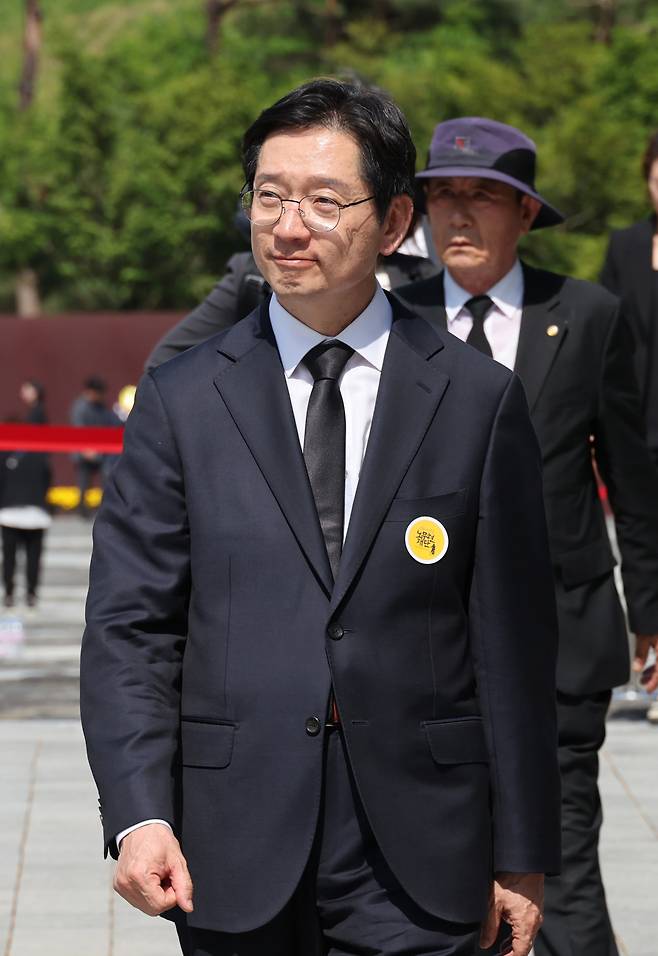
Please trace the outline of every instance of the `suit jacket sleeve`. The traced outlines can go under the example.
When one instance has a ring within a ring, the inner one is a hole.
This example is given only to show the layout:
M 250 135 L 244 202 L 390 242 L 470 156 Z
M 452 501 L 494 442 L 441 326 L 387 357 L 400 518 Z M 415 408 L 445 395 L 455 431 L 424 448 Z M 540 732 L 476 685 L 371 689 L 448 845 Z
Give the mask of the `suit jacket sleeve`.
M 557 760 L 556 697 L 557 618 L 543 501 L 540 453 L 520 380 L 514 375 L 504 394 L 494 423 L 481 484 L 479 520 L 469 610 L 469 625 L 481 707 L 488 738 L 493 792 L 494 866 L 495 871 L 556 873 L 560 868 L 560 786 Z
M 597 419 L 594 428 L 594 446 L 597 464 L 607 488 L 614 515 L 618 542 L 622 558 L 622 575 L 630 626 L 635 633 L 650 634 L 658 633 L 658 476 L 647 449 L 639 395 L 632 361 L 633 349 L 632 332 L 620 312 L 616 307 L 604 346 L 603 372 L 600 384 Z
M 233 325 L 242 317 L 238 311 L 238 294 L 243 276 L 251 267 L 255 272 L 255 265 L 251 253 L 237 253 L 228 260 L 226 273 L 203 302 L 176 325 L 158 342 L 146 361 L 145 367 L 147 371 L 159 366 L 181 352 L 201 343 L 220 331 Z
M 600 277 L 600 281 L 602 285 L 614 294 L 619 296 L 621 294 L 620 281 L 618 272 L 616 248 L 618 244 L 617 236 L 613 233 L 610 239 Z
M 94 544 L 81 659 L 81 714 L 91 768 L 98 786 L 107 849 L 114 851 L 115 834 L 139 821 L 156 817 L 175 823 L 175 784 L 178 750 L 181 667 L 186 636 L 189 593 L 189 538 L 181 465 L 162 401 L 151 375 L 146 375 L 140 384 L 137 402 L 127 422 L 124 453 L 110 476 L 94 529 Z M 153 487 L 154 475 L 158 477 L 156 493 Z

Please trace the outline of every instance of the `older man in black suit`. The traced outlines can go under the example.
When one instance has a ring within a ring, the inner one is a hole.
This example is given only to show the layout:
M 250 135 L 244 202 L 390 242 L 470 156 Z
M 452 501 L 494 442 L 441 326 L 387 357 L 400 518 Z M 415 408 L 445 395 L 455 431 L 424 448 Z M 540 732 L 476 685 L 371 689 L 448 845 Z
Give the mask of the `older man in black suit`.
M 609 956 L 617 953 L 598 865 L 598 834 L 602 815 L 597 787 L 599 749 L 603 741 L 611 688 L 627 681 L 628 661 L 625 620 L 613 579 L 614 564 L 592 464 L 593 458 L 606 483 L 615 516 L 630 625 L 637 635 L 637 661 L 643 660 L 658 631 L 658 481 L 645 443 L 627 328 L 616 299 L 598 286 L 523 265 L 518 258 L 517 243 L 529 230 L 557 224 L 563 217 L 538 194 L 534 186 L 535 144 L 516 129 L 488 119 L 469 117 L 443 122 L 435 129 L 426 169 L 419 176 L 437 250 L 445 265 L 444 274 L 397 290 L 399 295 L 417 312 L 517 372 L 523 383 L 543 455 L 544 491 L 559 616 L 558 717 L 563 798 L 563 875 L 547 880 L 545 920 L 536 943 L 537 956 Z

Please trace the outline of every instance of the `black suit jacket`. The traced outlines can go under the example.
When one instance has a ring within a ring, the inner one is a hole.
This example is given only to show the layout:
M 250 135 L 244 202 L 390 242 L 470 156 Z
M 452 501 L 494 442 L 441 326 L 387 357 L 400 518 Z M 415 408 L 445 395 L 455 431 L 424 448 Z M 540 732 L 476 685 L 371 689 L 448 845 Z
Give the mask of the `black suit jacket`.
M 515 370 L 523 382 L 543 458 L 544 494 L 556 588 L 560 633 L 557 687 L 571 694 L 591 693 L 625 683 L 628 677 L 628 648 L 625 623 L 612 575 L 615 562 L 609 542 L 592 464 L 592 452 L 607 487 L 615 518 L 630 625 L 635 632 L 646 634 L 658 632 L 658 479 L 645 445 L 639 399 L 633 371 L 631 335 L 615 297 L 596 285 L 524 266 L 525 298 Z M 397 290 L 409 305 L 440 328 L 446 327 L 442 276 Z
M 653 238 L 656 228 L 656 217 L 654 215 L 625 229 L 612 232 L 601 276 L 601 283 L 621 299 L 633 331 L 635 343 L 635 365 L 642 398 L 646 399 L 648 374 L 653 337 L 656 333 L 654 316 L 658 304 L 654 300 L 654 278 L 652 266 Z
M 333 682 L 352 768 L 377 841 L 405 891 L 428 912 L 457 922 L 482 919 L 492 870 L 556 871 L 560 856 L 559 796 L 554 705 L 557 628 L 542 501 L 540 457 L 521 385 L 507 370 L 396 305 L 367 449 L 336 583 L 332 577 L 267 308 L 144 377 L 126 429 L 124 453 L 108 482 L 94 529 L 94 549 L 82 655 L 81 708 L 90 761 L 99 788 L 106 841 L 138 820 L 169 819 L 180 837 L 195 884 L 194 926 L 233 932 L 247 931 L 270 920 L 289 899 L 304 870 L 315 834 L 322 788 L 323 738 L 307 733 L 308 718 L 324 719 Z M 427 515 L 442 521 L 449 536 L 449 548 L 438 564 L 420 565 L 405 550 L 405 532 L 412 519 Z

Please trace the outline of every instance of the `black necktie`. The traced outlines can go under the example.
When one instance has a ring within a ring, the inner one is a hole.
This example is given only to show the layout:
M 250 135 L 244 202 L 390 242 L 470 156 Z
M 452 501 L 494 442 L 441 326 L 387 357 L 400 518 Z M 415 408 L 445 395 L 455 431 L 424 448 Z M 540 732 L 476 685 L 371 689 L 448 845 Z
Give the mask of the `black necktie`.
M 464 303 L 464 308 L 470 312 L 473 318 L 473 323 L 472 328 L 466 340 L 466 342 L 485 354 L 492 357 L 492 352 L 490 344 L 484 332 L 484 319 L 488 311 L 493 305 L 492 300 L 486 295 L 479 295 L 470 299 Z
M 334 578 L 336 579 L 343 541 L 345 473 L 345 418 L 343 402 L 337 382 L 354 350 L 339 341 L 323 342 L 309 351 L 303 360 L 314 380 L 307 411 L 303 453 Z

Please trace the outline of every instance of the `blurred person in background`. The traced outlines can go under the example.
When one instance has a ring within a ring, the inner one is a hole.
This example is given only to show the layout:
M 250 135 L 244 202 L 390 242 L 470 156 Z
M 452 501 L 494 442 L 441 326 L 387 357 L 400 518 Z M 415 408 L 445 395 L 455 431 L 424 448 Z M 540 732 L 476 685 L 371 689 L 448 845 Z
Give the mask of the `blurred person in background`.
M 34 452 L 13 451 L 0 453 L 0 525 L 2 532 L 4 607 L 13 607 L 15 603 L 14 586 L 17 553 L 20 548 L 24 549 L 26 560 L 26 583 L 25 602 L 29 608 L 36 606 L 44 535 L 51 523 L 51 517 L 47 509 L 46 498 L 51 478 L 51 471 L 47 454 Z
M 43 386 L 38 382 L 34 380 L 27 380 L 21 385 L 19 393 L 21 399 L 27 408 L 24 420 L 30 424 L 45 424 L 47 420 L 45 408 L 45 391 Z
M 84 381 L 82 392 L 72 405 L 70 416 L 71 424 L 78 427 L 110 427 L 122 425 L 122 421 L 106 404 L 107 385 L 99 376 L 91 376 Z M 103 488 L 109 470 L 118 456 L 99 453 L 91 449 L 77 453 L 72 457 L 75 465 L 80 496 L 79 510 L 83 517 L 90 517 L 90 512 L 86 503 L 86 492 L 97 478 Z
M 17 554 L 22 547 L 26 560 L 26 581 L 25 602 L 29 608 L 36 605 L 44 534 L 52 522 L 46 500 L 51 478 L 49 457 L 42 453 L 18 451 L 0 452 L 0 526 L 2 534 L 4 605 L 9 608 L 15 605 L 15 577 Z M 32 379 L 21 384 L 19 394 L 27 409 L 23 420 L 30 424 L 44 424 L 46 420 L 44 388 Z
M 127 420 L 129 415 L 133 408 L 136 392 L 136 386 L 132 385 L 125 385 L 119 391 L 116 402 L 113 404 L 112 409 L 117 418 L 124 424 Z
M 233 325 L 252 311 L 271 294 L 271 289 L 259 270 L 251 252 L 242 252 L 232 255 L 227 264 L 226 273 L 203 302 L 161 338 L 144 364 L 147 371 L 154 368 L 178 354 L 206 340 L 216 333 Z M 376 276 L 382 288 L 388 289 L 437 274 L 438 268 L 429 256 L 422 224 L 415 215 L 401 248 L 386 257 L 380 257 Z M 238 230 L 249 242 L 251 225 L 245 214 L 241 211 L 234 220 Z
M 543 456 L 544 492 L 557 598 L 560 635 L 557 675 L 559 744 L 562 785 L 562 875 L 547 878 L 544 921 L 534 946 L 538 956 L 617 956 L 597 857 L 601 810 L 598 788 L 598 752 L 605 738 L 605 720 L 613 688 L 627 681 L 629 661 L 625 619 L 613 577 L 614 560 L 592 465 L 592 451 L 607 487 L 615 518 L 630 625 L 637 636 L 635 667 L 643 667 L 649 647 L 658 643 L 658 477 L 647 449 L 632 361 L 631 333 L 620 311 L 619 301 L 600 286 L 528 267 L 518 259 L 517 244 L 528 231 L 561 223 L 563 217 L 538 194 L 534 185 L 536 145 L 516 128 L 484 118 L 467 117 L 443 122 L 435 128 L 426 169 L 418 174 L 436 248 L 445 266 L 444 274 L 398 290 L 400 297 L 422 316 L 517 372 L 524 386 Z

